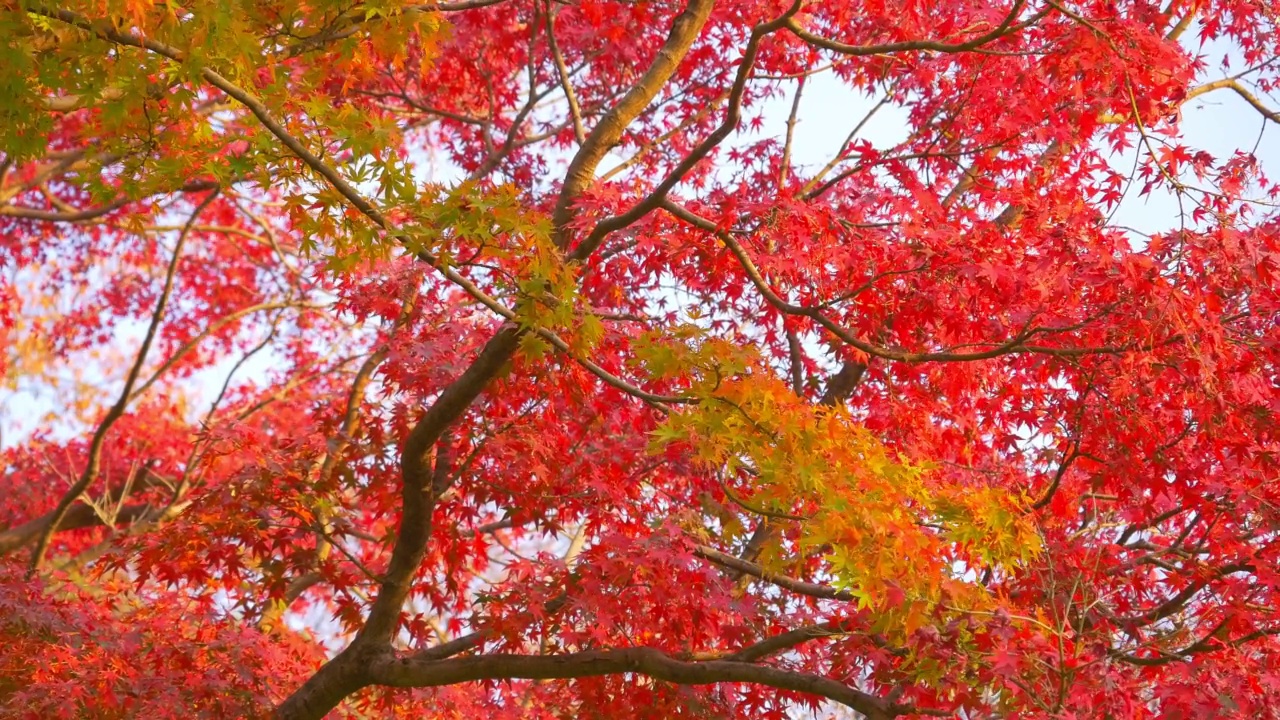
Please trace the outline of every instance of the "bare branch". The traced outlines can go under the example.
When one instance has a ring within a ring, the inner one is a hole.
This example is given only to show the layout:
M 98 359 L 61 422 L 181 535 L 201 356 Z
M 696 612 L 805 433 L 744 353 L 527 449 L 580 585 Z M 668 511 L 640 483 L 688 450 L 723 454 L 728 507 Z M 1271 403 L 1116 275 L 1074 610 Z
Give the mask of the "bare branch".
M 767 571 L 755 564 L 722 552 L 708 546 L 699 545 L 694 551 L 695 555 L 718 565 L 753 576 L 782 588 L 807 596 L 822 599 L 830 599 L 848 602 L 856 600 L 855 596 L 851 593 L 820 584 L 799 580 Z
M 570 76 L 554 34 L 554 13 L 548 1 L 546 11 L 546 27 L 548 43 L 570 111 L 575 135 L 579 145 L 584 144 L 586 137 L 580 107 L 575 93 L 573 89 Z
M 55 531 L 61 524 L 72 504 L 76 502 L 96 478 L 100 469 L 101 455 L 107 433 L 115 422 L 123 415 L 131 397 L 133 386 L 137 380 L 164 315 L 173 286 L 184 243 L 201 213 L 219 194 L 214 190 L 193 211 L 186 226 L 179 235 L 167 269 L 163 288 L 150 323 L 118 399 L 98 426 L 92 438 L 85 467 L 79 479 L 63 496 L 54 511 L 32 554 L 27 577 L 33 576 L 37 571 Z
M 933 40 L 905 41 L 885 44 L 860 46 L 848 44 L 822 37 L 809 32 L 793 19 L 789 19 L 784 26 L 794 34 L 809 44 L 849 56 L 867 56 L 901 52 L 924 51 L 943 53 L 958 53 L 972 50 L 1035 24 L 1047 14 L 1047 9 L 1036 13 L 1027 20 L 1019 23 L 1014 22 L 1025 4 L 1025 0 L 1015 0 L 1010 10 L 999 26 L 988 32 L 970 40 L 957 43 L 946 43 Z

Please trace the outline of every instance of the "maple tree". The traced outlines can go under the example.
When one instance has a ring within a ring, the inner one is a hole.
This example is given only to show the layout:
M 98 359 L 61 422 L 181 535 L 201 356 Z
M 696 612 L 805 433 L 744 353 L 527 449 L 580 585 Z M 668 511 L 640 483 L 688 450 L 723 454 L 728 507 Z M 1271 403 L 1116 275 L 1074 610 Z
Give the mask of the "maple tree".
M 6 1 L 0 21 L 0 327 L 6 388 L 51 411 L 0 450 L 0 717 L 785 717 L 853 711 L 867 717 L 1273 717 L 1280 706 L 1280 214 L 1280 190 L 1250 147 L 1220 157 L 1186 141 L 1180 111 L 1195 98 L 1231 95 L 1263 129 L 1280 124 L 1280 10 L 1268 0 L 574 0 L 75 2 Z M 820 76 L 871 102 L 826 163 L 795 161 L 799 108 Z M 1171 229 L 1143 235 L 1114 217 L 1125 197 L 1163 193 L 1179 201 Z M 901 110 L 903 138 L 874 144 L 864 126 L 883 107 Z

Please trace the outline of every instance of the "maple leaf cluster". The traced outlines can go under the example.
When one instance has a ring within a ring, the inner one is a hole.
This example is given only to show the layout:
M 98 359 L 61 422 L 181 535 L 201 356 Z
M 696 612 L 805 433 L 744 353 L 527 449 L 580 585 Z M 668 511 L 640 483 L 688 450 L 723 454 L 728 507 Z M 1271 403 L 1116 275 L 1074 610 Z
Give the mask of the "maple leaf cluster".
M 779 718 L 818 716 L 1005 718 L 1275 717 L 1280 700 L 1280 194 L 1261 149 L 1280 124 L 1280 12 L 1267 0 L 578 0 L 46 2 L 15 0 L 0 7 L 0 402 L 0 718 L 248 717 Z M 1194 145 L 1182 112 L 1209 99 L 1231 104 L 1242 139 L 1234 153 Z M 801 161 L 808 107 L 843 127 L 820 163 Z M 1128 226 L 1122 210 L 1145 197 L 1169 200 L 1152 233 Z M 879 112 L 902 121 L 891 140 L 868 132 Z

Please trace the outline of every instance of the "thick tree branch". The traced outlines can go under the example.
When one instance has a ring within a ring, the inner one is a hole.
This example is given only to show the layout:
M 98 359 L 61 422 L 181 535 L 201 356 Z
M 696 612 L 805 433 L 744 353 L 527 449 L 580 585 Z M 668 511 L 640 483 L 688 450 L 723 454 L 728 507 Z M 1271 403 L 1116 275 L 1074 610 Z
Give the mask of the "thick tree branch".
M 1220 89 L 1230 89 L 1246 102 L 1267 120 L 1280 125 L 1280 111 L 1274 110 L 1268 107 L 1253 93 L 1244 87 L 1237 78 L 1231 77 L 1204 84 L 1189 91 L 1183 101 L 1184 102 L 1198 96 Z
M 625 129 L 649 104 L 670 79 L 700 33 L 714 4 L 713 0 L 690 0 L 686 8 L 675 19 L 666 41 L 642 78 L 601 119 L 588 135 L 570 164 L 552 216 L 555 233 L 554 239 L 558 247 L 566 249 L 571 239 L 570 226 L 575 216 L 574 203 L 594 183 L 596 170 L 606 155 L 620 140 Z M 595 248 L 580 248 L 572 255 L 576 259 L 583 259 Z
M 431 531 L 431 514 L 442 487 L 429 466 L 428 457 L 447 430 L 501 371 L 517 350 L 523 331 L 510 321 L 501 328 L 461 376 L 445 388 L 409 433 L 401 449 L 402 509 L 400 529 L 381 588 L 366 621 L 351 645 L 312 677 L 276 710 L 279 718 L 320 718 L 351 692 L 369 683 L 367 672 L 370 660 L 387 652 L 414 574 L 421 563 Z M 568 243 L 568 225 L 573 216 L 572 202 L 593 180 L 595 168 L 634 117 L 645 108 L 673 73 L 700 32 L 711 10 L 713 0 L 693 0 L 678 17 L 650 69 L 589 134 L 572 162 L 554 217 L 557 246 L 562 248 Z M 282 129 L 275 134 L 289 147 L 320 170 L 356 208 L 383 228 L 389 226 L 380 212 Z M 262 111 L 246 103 L 264 123 L 274 122 L 257 101 L 249 97 Z M 209 70 L 204 77 L 230 84 Z
M 45 534 L 99 526 L 103 524 L 103 520 L 90 505 L 81 503 L 74 505 L 66 511 L 57 527 L 51 529 L 55 513 L 52 511 L 18 526 L 0 532 L 0 557 L 28 544 Z M 115 519 L 117 523 L 125 524 L 146 516 L 153 507 L 148 504 L 135 504 L 122 507 L 116 512 Z
M 733 132 L 740 120 L 743 98 L 763 38 L 782 28 L 801 9 L 801 2 L 797 0 L 781 16 L 772 21 L 755 26 L 752 31 L 730 91 L 724 120 L 714 131 L 683 158 L 648 195 L 622 214 L 606 218 L 598 223 L 570 255 L 571 259 L 581 260 L 592 254 L 609 234 L 628 227 L 662 205 L 671 191 L 700 162 Z
M 862 713 L 871 720 L 884 720 L 919 711 L 892 703 L 825 677 L 730 660 L 681 661 L 653 648 L 627 648 L 546 656 L 486 655 L 437 660 L 408 657 L 381 662 L 372 669 L 371 676 L 377 683 L 397 687 L 431 687 L 481 680 L 511 678 L 538 679 L 566 679 L 626 673 L 634 673 L 677 684 L 704 685 L 719 683 L 750 683 L 803 693 L 832 700 Z

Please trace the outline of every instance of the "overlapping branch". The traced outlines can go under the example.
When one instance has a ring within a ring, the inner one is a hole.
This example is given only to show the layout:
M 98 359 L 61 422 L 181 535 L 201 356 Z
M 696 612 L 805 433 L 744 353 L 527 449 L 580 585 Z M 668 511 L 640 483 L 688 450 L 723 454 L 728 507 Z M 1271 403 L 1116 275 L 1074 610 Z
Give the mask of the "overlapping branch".
M 794 304 L 781 297 L 770 285 L 741 244 L 728 232 L 723 231 L 713 222 L 669 200 L 662 200 L 661 206 L 676 218 L 704 231 L 714 234 L 737 259 L 748 278 L 770 305 L 786 314 L 807 317 L 847 344 L 873 357 L 908 363 L 939 362 L 959 362 L 989 359 L 1016 353 L 1040 354 L 1058 357 L 1077 357 L 1091 355 L 1115 355 L 1138 349 L 1150 349 L 1181 341 L 1181 336 L 1177 335 L 1149 345 L 1111 345 L 1091 347 L 1058 347 L 1035 344 L 1028 341 L 1038 336 L 1060 333 L 1073 328 L 1053 328 L 1028 325 L 1016 335 L 1003 341 L 993 341 L 990 349 L 972 352 L 936 351 L 915 352 L 878 346 L 864 340 L 829 318 L 816 307 Z
M 124 413 L 132 395 L 133 388 L 139 376 L 166 310 L 173 287 L 177 268 L 184 244 L 199 216 L 217 196 L 216 191 L 209 194 L 193 211 L 186 225 L 180 233 L 167 268 L 163 287 L 148 327 L 118 399 L 97 427 L 91 440 L 85 467 L 79 478 L 63 496 L 55 508 L 32 553 L 28 574 L 33 575 L 39 567 L 53 535 L 61 525 L 72 504 L 76 502 L 96 479 L 100 469 L 101 457 L 107 434 L 113 425 Z

